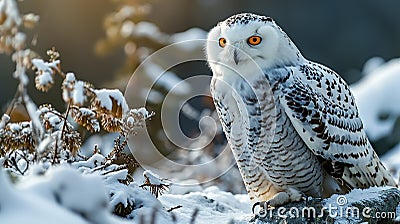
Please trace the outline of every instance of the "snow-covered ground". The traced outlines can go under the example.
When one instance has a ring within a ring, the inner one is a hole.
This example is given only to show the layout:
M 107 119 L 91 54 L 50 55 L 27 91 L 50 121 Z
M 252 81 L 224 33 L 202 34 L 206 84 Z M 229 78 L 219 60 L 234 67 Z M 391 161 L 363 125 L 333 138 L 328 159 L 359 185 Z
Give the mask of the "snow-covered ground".
M 78 164 L 74 167 L 66 164 L 49 168 L 45 175 L 40 175 L 40 169 L 33 168 L 39 173 L 30 172 L 29 176 L 22 178 L 14 187 L 5 171 L 1 167 L 0 174 L 0 223 L 72 223 L 76 224 L 93 223 L 113 223 L 117 224 L 130 223 L 160 223 L 164 224 L 173 223 L 219 224 L 226 223 L 248 223 L 254 216 L 251 210 L 252 204 L 246 194 L 233 194 L 222 191 L 216 187 L 210 187 L 200 191 L 180 195 L 167 193 L 157 198 L 134 183 L 121 188 L 116 180 L 125 178 L 125 174 L 119 174 L 104 178 L 97 173 L 87 173 L 94 171 L 89 169 L 92 162 L 98 159 L 102 159 L 100 155 L 92 158 L 85 164 Z M 349 206 L 353 203 L 359 201 L 379 198 L 381 191 L 389 187 L 377 187 L 364 190 L 356 189 L 345 195 L 335 195 L 323 201 L 324 206 Z M 126 202 L 127 198 L 135 208 L 129 217 L 134 219 L 123 219 L 111 214 L 110 205 L 121 202 Z M 113 191 L 110 204 L 109 193 Z
M 202 191 L 189 193 L 184 195 L 164 194 L 157 200 L 154 195 L 133 183 L 127 186 L 119 184 L 118 180 L 125 178 L 126 173 L 114 174 L 110 177 L 100 175 L 92 170 L 90 166 L 104 157 L 95 155 L 87 162 L 77 163 L 72 165 L 64 164 L 52 167 L 43 175 L 39 166 L 35 168 L 25 177 L 21 178 L 15 185 L 12 184 L 8 175 L 3 168 L 0 168 L 0 223 L 72 223 L 76 224 L 85 223 L 133 223 L 143 221 L 150 224 L 153 217 L 159 223 L 184 223 L 188 223 L 195 218 L 195 223 L 227 223 L 232 220 L 242 222 L 251 218 L 251 205 L 247 195 L 235 195 L 220 190 L 216 187 L 207 188 Z M 129 220 L 123 219 L 111 213 L 111 207 L 121 202 L 125 204 L 131 203 L 135 208 L 129 217 L 135 220 Z M 110 191 L 112 195 L 109 199 Z
M 111 215 L 108 205 L 109 201 L 108 195 L 102 179 L 99 175 L 82 175 L 75 169 L 66 166 L 64 167 L 53 167 L 49 169 L 45 175 L 30 175 L 20 181 L 14 187 L 11 183 L 9 177 L 2 167 L 0 170 L 0 223 L 64 223 L 68 224 L 73 223 L 77 224 L 90 223 L 129 223 L 124 220 L 115 216 Z
M 245 222 L 251 219 L 252 215 L 251 209 L 252 205 L 247 195 L 241 194 L 234 195 L 228 192 L 222 191 L 216 187 L 210 187 L 200 192 L 193 192 L 183 195 L 176 195 L 168 194 L 162 195 L 159 199 L 165 208 L 177 208 L 172 211 L 177 218 L 178 223 L 189 223 L 197 209 L 197 214 L 195 217 L 196 223 L 202 223 L 206 224 L 213 223 L 228 223 L 232 221 L 235 223 Z

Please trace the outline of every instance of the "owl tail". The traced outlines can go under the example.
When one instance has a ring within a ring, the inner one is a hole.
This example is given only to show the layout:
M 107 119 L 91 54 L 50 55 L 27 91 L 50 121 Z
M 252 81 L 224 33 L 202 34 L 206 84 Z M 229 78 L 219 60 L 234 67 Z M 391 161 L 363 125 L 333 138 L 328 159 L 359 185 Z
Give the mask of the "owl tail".
M 352 188 L 360 188 L 365 189 L 374 186 L 391 186 L 398 187 L 398 186 L 394 179 L 388 170 L 387 170 L 379 159 L 375 152 L 373 152 L 373 159 L 365 166 L 360 166 L 354 165 L 345 167 L 345 169 L 342 177 L 343 181 L 347 183 Z

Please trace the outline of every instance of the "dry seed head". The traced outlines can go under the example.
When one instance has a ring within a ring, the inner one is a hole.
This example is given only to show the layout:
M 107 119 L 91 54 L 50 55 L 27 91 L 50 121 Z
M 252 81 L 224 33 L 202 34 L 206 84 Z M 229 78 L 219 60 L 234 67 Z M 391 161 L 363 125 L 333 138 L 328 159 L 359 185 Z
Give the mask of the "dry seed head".
M 34 66 L 36 75 L 35 80 L 36 88 L 39 90 L 46 92 L 53 86 L 54 82 L 54 76 L 58 66 L 59 66 L 60 61 L 46 62 L 41 59 L 36 58 L 31 60 Z
M 64 101 L 64 102 L 68 103 L 72 102 L 72 94 L 76 80 L 74 73 L 67 73 L 65 78 L 64 79 L 62 83 L 61 90 L 62 88 L 62 97 Z
M 23 16 L 23 23 L 24 27 L 29 28 L 34 28 L 39 21 L 40 17 L 37 15 L 32 13 L 28 13 Z
M 47 72 L 49 71 L 44 71 L 43 73 L 36 75 L 35 80 L 35 87 L 39 90 L 43 92 L 47 92 L 54 84 L 54 80 L 53 73 Z
M 130 135 L 135 134 L 135 129 L 140 128 L 142 128 L 146 126 L 146 120 L 153 116 L 154 116 L 154 112 L 149 113 L 145 108 L 140 108 L 138 109 L 130 109 L 128 113 L 123 117 L 122 122 L 122 130 L 126 135 Z
M 115 118 L 114 116 L 104 113 L 103 113 L 99 115 L 98 116 L 101 122 L 103 129 L 109 132 L 120 132 L 121 130 L 121 121 L 119 118 Z
M 21 19 L 17 5 L 15 1 L 16 0 L 2 0 L 4 1 L 0 1 L 0 31 L 3 32 L 9 32 L 14 29 L 14 30 L 18 28 L 18 27 L 21 23 Z
M 88 108 L 83 108 L 85 107 L 80 108 L 74 107 L 71 112 L 71 114 L 74 120 L 79 124 L 86 128 L 88 131 L 93 132 L 99 132 L 100 130 L 100 125 L 98 119 L 97 121 L 97 117 L 96 112 L 95 112 Z
M 91 84 L 87 82 L 78 80 L 76 80 L 75 75 L 72 73 L 67 73 L 65 79 L 64 79 L 61 87 L 62 91 L 62 97 L 65 103 L 66 102 L 79 107 L 83 106 L 88 99 L 88 98 L 92 98 L 92 93 L 90 89 L 92 88 Z
M 55 47 L 50 48 L 52 49 L 47 50 L 46 54 L 47 52 L 47 54 L 50 58 L 49 62 L 50 61 L 52 62 L 58 60 L 60 56 L 60 54 L 56 49 Z
M 93 93 L 95 94 L 95 98 L 92 102 L 92 108 L 99 114 L 109 114 L 117 118 L 122 118 L 123 114 L 127 113 L 129 109 L 125 99 L 120 91 L 116 89 L 102 89 L 100 90 L 94 90 Z
M 35 147 L 34 145 L 34 141 L 32 137 L 32 135 L 31 122 L 19 122 L 17 123 L 8 123 L 4 129 L 0 129 L 0 147 L 1 147 L 7 151 L 21 149 L 27 149 L 31 151 L 33 151 Z
M 45 129 L 49 131 L 54 131 L 61 130 L 63 123 L 62 114 L 56 110 L 50 105 L 48 104 L 44 104 L 46 105 L 41 105 L 38 110 L 39 116 Z
M 82 143 L 82 140 L 80 135 L 78 131 L 71 129 L 68 128 L 63 135 L 62 144 L 63 144 L 63 148 L 68 150 L 75 156 L 77 152 L 80 148 Z

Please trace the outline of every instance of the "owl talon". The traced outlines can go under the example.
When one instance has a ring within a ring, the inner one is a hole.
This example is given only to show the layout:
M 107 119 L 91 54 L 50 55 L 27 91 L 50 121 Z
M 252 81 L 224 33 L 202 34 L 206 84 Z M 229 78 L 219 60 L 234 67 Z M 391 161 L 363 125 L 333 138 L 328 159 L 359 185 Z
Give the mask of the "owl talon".
M 306 208 L 307 206 L 308 208 L 309 198 L 310 197 L 303 195 L 301 199 L 303 201 L 305 201 Z
M 262 202 L 257 202 L 253 204 L 252 208 L 252 212 L 254 215 L 255 212 L 254 211 L 257 206 L 262 206 L 260 205 L 261 203 Z
M 309 201 L 309 197 L 304 193 L 302 191 L 301 195 L 302 195 L 300 199 L 300 201 L 305 201 L 306 205 L 307 205 Z
M 261 208 L 261 210 L 267 210 L 269 205 L 269 201 L 264 201 L 260 202 L 257 202 L 253 204 L 252 209 L 252 213 L 255 214 L 255 208 L 258 206 L 262 207 Z

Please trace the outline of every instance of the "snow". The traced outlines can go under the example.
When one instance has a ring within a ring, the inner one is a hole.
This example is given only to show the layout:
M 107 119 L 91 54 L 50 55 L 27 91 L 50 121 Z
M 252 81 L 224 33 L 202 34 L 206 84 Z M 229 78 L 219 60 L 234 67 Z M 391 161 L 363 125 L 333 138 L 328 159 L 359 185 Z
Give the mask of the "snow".
M 83 117 L 86 117 L 89 121 L 95 133 L 100 131 L 100 125 L 97 119 L 96 118 L 96 113 L 90 109 L 88 108 L 82 107 L 80 108 L 79 109 L 80 114 L 81 113 Z
M 17 132 L 23 128 L 17 123 L 12 123 L 8 125 L 9 130 L 13 132 Z
M 135 7 L 127 5 L 125 5 L 116 13 L 115 17 L 116 19 L 121 21 L 125 20 L 125 19 L 130 17 L 133 16 L 136 10 L 135 11 Z
M 104 162 L 105 162 L 105 157 L 102 155 L 98 153 L 97 153 L 93 155 L 87 160 L 85 161 L 78 161 L 72 164 L 71 166 L 79 170 L 82 169 L 82 171 L 86 169 L 87 168 L 94 168 L 98 166 Z
M 244 223 L 252 217 L 250 200 L 247 195 L 235 195 L 222 191 L 216 187 L 211 187 L 204 190 L 183 195 L 163 194 L 158 200 L 149 192 L 144 190 L 134 182 L 128 185 L 120 184 L 118 180 L 125 179 L 128 174 L 126 170 L 118 170 L 114 172 L 109 172 L 117 167 L 111 166 L 105 171 L 93 171 L 105 161 L 105 157 L 99 154 L 94 154 L 88 161 L 75 162 L 71 166 L 67 163 L 48 167 L 48 171 L 42 175 L 45 170 L 43 165 L 37 164 L 31 167 L 27 176 L 19 179 L 15 188 L 10 184 L 2 168 L 0 175 L 0 184 L 3 188 L 0 192 L 0 219 L 2 223 L 129 223 L 133 223 L 143 218 L 146 223 L 150 223 L 153 213 L 157 223 L 173 223 L 173 216 L 178 221 L 174 223 L 190 223 L 193 213 L 198 209 L 195 223 L 220 223 L 226 223 L 232 220 Z M 125 221 L 111 214 L 110 207 L 121 203 L 125 206 L 133 206 L 135 210 L 127 217 L 135 219 Z M 148 170 L 146 173 L 153 183 L 158 183 L 161 178 Z M 102 176 L 99 172 L 108 172 Z
M 52 71 L 52 68 L 55 68 L 59 65 L 60 61 L 58 60 L 53 61 L 55 62 L 46 62 L 41 59 L 35 58 L 33 59 L 32 60 L 32 64 L 40 71 Z
M 369 75 L 370 74 L 377 68 L 378 68 L 385 63 L 385 60 L 383 58 L 379 57 L 373 57 L 369 59 L 365 62 L 365 63 L 362 70 L 362 74 L 365 76 Z
M 13 75 L 13 77 L 19 80 L 19 82 L 25 86 L 27 86 L 29 82 L 29 79 L 26 73 L 25 72 L 25 68 L 23 68 L 19 66 L 18 66 L 16 70 Z M 14 53 L 14 55 L 15 55 L 19 54 L 19 50 L 18 52 Z M 16 61 L 15 59 L 14 61 Z
M 142 107 L 141 108 L 133 109 L 130 110 L 130 113 L 134 114 L 138 114 L 142 115 L 144 119 L 146 119 L 154 115 L 152 114 L 154 113 L 149 113 L 146 108 Z
M 88 219 L 97 222 L 100 218 L 96 213 L 98 212 L 100 216 L 108 212 L 107 204 L 108 198 L 100 176 L 94 174 L 83 177 L 78 171 L 69 167 L 60 167 L 54 168 L 52 167 L 46 174 L 44 177 L 30 176 L 19 185 L 20 189 L 24 189 L 32 194 L 37 194 L 45 198 L 60 204 L 64 207 L 72 211 L 76 211 L 80 213 L 85 214 Z
M 183 195 L 192 192 L 199 192 L 204 190 L 203 188 L 197 180 L 193 179 L 189 179 L 185 180 L 181 180 L 183 181 L 176 180 L 174 181 L 170 184 L 168 194 Z
M 381 160 L 388 169 L 392 171 L 393 175 L 393 178 L 398 181 L 400 180 L 400 143 L 390 150 L 382 156 L 381 157 L 380 156 Z
M 142 21 L 135 25 L 135 29 L 133 31 L 136 36 L 142 37 L 157 38 L 162 36 L 158 27 L 154 24 L 150 22 Z
M 112 110 L 112 106 L 113 104 L 112 99 L 113 99 L 117 102 L 118 106 L 121 106 L 124 114 L 125 113 L 129 110 L 129 108 L 123 95 L 120 90 L 116 89 L 102 89 L 100 90 L 94 90 L 95 95 L 96 93 L 96 98 L 99 100 L 100 104 L 101 107 L 105 108 L 110 111 Z
M 113 148 L 114 144 L 114 140 L 118 135 L 118 133 L 106 133 L 108 134 L 100 135 L 93 135 L 88 138 L 84 143 L 81 148 L 80 151 L 82 155 L 89 156 L 93 154 L 93 152 L 95 145 L 96 145 L 103 155 L 107 155 Z
M 143 214 L 145 215 L 150 213 L 154 209 L 160 210 L 162 214 L 166 212 L 162 210 L 162 206 L 160 202 L 149 192 L 144 190 L 140 187 L 134 182 L 128 185 L 120 184 L 119 180 L 120 181 L 126 179 L 128 175 L 128 171 L 125 169 L 119 170 L 117 165 L 113 164 L 110 165 L 103 170 L 97 169 L 102 166 L 103 166 L 106 161 L 105 157 L 100 154 L 95 154 L 86 161 L 77 162 L 72 165 L 74 168 L 85 174 L 90 174 L 94 172 L 102 175 L 103 181 L 106 190 L 110 196 L 110 206 L 114 207 L 115 206 L 121 203 L 125 206 L 131 206 L 135 208 L 132 212 L 127 218 L 137 218 Z
M 16 123 L 10 123 L 6 125 L 6 129 L 10 130 L 10 131 L 15 133 L 16 132 L 20 132 L 21 134 L 30 133 L 31 131 L 31 122 L 25 121 L 24 122 Z
M 36 23 L 39 22 L 40 18 L 41 17 L 33 13 L 28 13 L 24 15 L 24 21 L 28 21 L 32 23 Z
M 43 175 L 44 170 L 42 165 L 37 164 L 31 168 L 27 177 L 20 178 L 15 187 L 11 185 L 3 169 L 0 167 L 0 184 L 2 188 L 0 192 L 0 223 L 135 223 L 144 218 L 144 223 L 150 223 L 153 216 L 157 223 L 167 224 L 172 223 L 180 224 L 191 223 L 194 213 L 198 214 L 194 217 L 196 224 L 223 223 L 247 223 L 254 216 L 251 211 L 252 203 L 247 194 L 234 194 L 223 191 L 217 187 L 213 186 L 203 189 L 194 182 L 194 186 L 199 186 L 188 193 L 179 192 L 163 194 L 157 199 L 151 194 L 140 187 L 134 182 L 128 185 L 120 184 L 119 180 L 125 179 L 128 174 L 126 170 L 118 170 L 110 172 L 118 167 L 112 165 L 105 170 L 95 169 L 105 163 L 105 157 L 100 154 L 95 154 L 86 161 L 76 162 L 70 165 L 66 163 L 58 166 L 50 166 L 48 171 Z M 379 198 L 380 191 L 391 187 L 373 187 L 365 190 L 357 189 L 345 195 L 334 195 L 323 202 L 325 206 L 340 206 L 344 207 L 358 201 Z M 123 220 L 111 214 L 110 208 L 121 203 L 126 207 L 133 206 L 134 210 L 126 217 L 134 220 Z M 151 182 L 157 184 L 162 178 L 150 171 L 145 171 Z M 340 201 L 345 203 L 338 203 L 338 197 L 342 197 Z
M 31 119 L 33 132 L 38 134 L 39 137 L 42 137 L 44 134 L 44 130 L 38 115 L 37 111 L 38 109 L 35 103 L 33 103 L 29 96 L 25 95 L 24 97 L 25 107 L 28 112 L 29 116 Z
M 27 37 L 25 36 L 27 35 L 21 32 L 17 32 L 19 33 L 16 33 L 14 37 L 14 41 L 13 44 L 15 49 L 22 49 L 25 43 Z
M 23 134 L 30 133 L 31 131 L 31 123 L 30 121 L 28 122 L 29 121 L 25 121 L 20 123 L 22 129 L 21 133 Z
M 69 73 L 66 74 L 65 80 L 70 83 L 70 82 L 74 82 L 76 79 L 74 73 L 69 72 Z
M 81 105 L 83 105 L 86 100 L 85 89 L 84 90 L 85 83 L 82 81 L 77 81 L 74 86 L 72 97 L 74 104 Z
M 149 184 L 154 185 L 169 185 L 169 182 L 163 179 L 158 175 L 154 173 L 150 170 L 146 170 L 143 172 L 143 176 L 149 181 Z
M 192 52 L 197 49 L 201 49 L 203 48 L 205 44 L 204 42 L 207 38 L 207 32 L 202 29 L 195 27 L 180 33 L 176 33 L 172 35 L 171 34 L 170 41 L 173 43 L 180 43 L 176 45 L 176 46 L 188 52 Z M 198 41 L 193 41 L 195 40 L 200 40 Z
M 95 114 L 91 109 L 82 107 L 78 109 L 80 110 L 79 111 L 83 114 L 81 115 L 88 116 L 94 116 Z
M 18 182 L 16 187 L 12 186 L 4 170 L 0 166 L 0 185 L 2 188 L 0 192 L 0 206 L 1 204 L 0 217 L 1 223 L 67 223 L 74 223 L 78 224 L 89 223 L 129 223 L 112 215 L 108 207 L 108 197 L 104 185 L 100 176 L 94 174 L 83 176 L 76 170 L 66 166 L 53 167 L 44 175 L 34 175 L 23 178 Z
M 126 21 L 122 24 L 120 32 L 122 37 L 127 38 L 129 37 L 134 33 L 135 25 L 133 22 L 128 20 L 129 21 Z
M 162 101 L 164 97 L 164 95 L 160 92 L 154 89 L 143 88 L 140 93 L 140 94 L 143 99 L 147 99 L 148 102 L 155 104 L 160 104 Z
M 232 221 L 244 223 L 252 217 L 250 200 L 249 200 L 247 195 L 234 195 L 230 193 L 221 191 L 216 187 L 211 187 L 199 192 L 194 192 L 183 195 L 164 194 L 158 198 L 166 209 L 177 207 L 170 213 L 174 213 L 177 219 L 177 223 L 189 223 L 195 210 L 198 209 L 198 213 L 195 220 L 195 224 L 208 223 L 228 223 Z
M 59 130 L 61 130 L 63 124 L 63 120 L 61 119 L 60 115 L 57 114 L 52 111 L 48 110 L 50 109 L 46 107 L 42 107 L 39 111 L 43 114 L 43 122 L 47 122 L 48 121 L 50 126 L 54 131 Z
M 129 126 L 133 126 L 135 122 L 135 119 L 134 118 L 130 116 L 130 118 L 129 116 L 126 122 L 128 125 Z
M 389 134 L 392 130 L 395 121 L 400 115 L 400 104 L 395 102 L 400 102 L 400 59 L 392 59 L 391 61 L 387 62 L 376 68 L 372 69 L 371 73 L 355 84 L 351 86 L 352 91 L 359 109 L 360 115 L 364 124 L 367 133 L 371 140 L 376 140 L 384 136 Z M 382 114 L 388 115 L 387 119 L 380 118 Z
M 54 83 L 52 75 L 53 74 L 47 71 L 44 72 L 40 75 L 39 75 L 36 77 L 38 81 L 37 82 L 40 86 L 44 86 Z
M 158 65 L 153 63 L 145 63 L 144 66 L 145 71 L 151 79 L 157 82 L 157 85 L 159 85 L 163 87 L 171 93 L 173 94 L 180 95 L 184 95 L 189 93 L 191 88 L 189 84 L 183 81 L 174 73 L 170 71 L 166 71 Z M 179 88 L 176 87 L 179 85 Z
M 3 21 L 0 25 L 0 31 L 11 29 L 14 25 L 20 25 L 22 21 L 20 17 L 20 16 L 17 5 L 15 1 L 16 0 L 4 0 L 0 1 L 0 14 L 6 13 L 5 14 L 5 21 Z
M 53 143 L 56 140 L 51 136 L 47 136 L 47 137 L 43 139 L 37 147 L 37 149 L 36 147 L 37 152 L 42 153 L 46 151 L 49 145 Z
M 10 120 L 10 116 L 6 114 L 3 114 L 3 115 L 0 122 L 0 129 L 3 129 L 5 126 Z
M 192 40 L 201 39 L 205 40 L 207 36 L 207 32 L 205 30 L 195 27 L 193 28 L 191 28 L 185 31 L 180 33 L 176 33 L 172 35 L 171 36 L 171 40 L 176 43 L 177 42 L 187 41 Z

